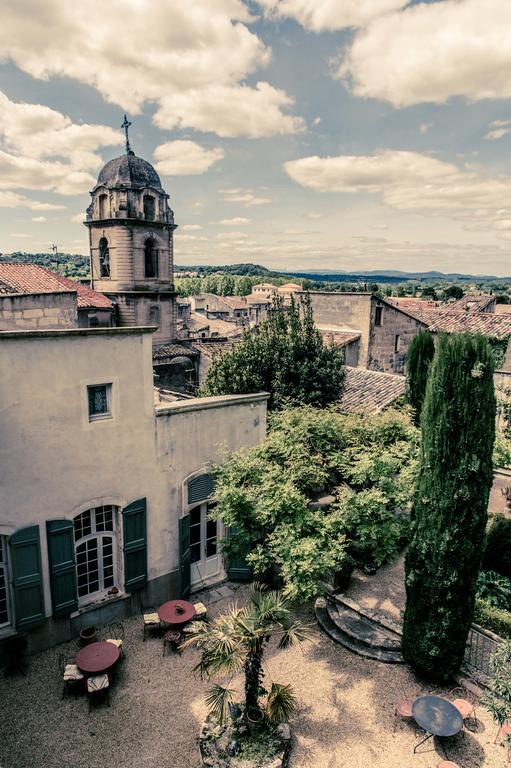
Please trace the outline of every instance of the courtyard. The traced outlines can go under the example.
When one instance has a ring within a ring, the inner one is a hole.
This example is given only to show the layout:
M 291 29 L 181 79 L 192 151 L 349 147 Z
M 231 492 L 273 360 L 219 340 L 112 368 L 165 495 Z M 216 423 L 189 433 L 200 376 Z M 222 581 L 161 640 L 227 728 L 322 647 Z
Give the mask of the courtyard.
M 1 720 L 0 725 L 0 765 L 4 768 L 103 768 L 114 766 L 199 768 L 197 736 L 206 712 L 204 697 L 208 684 L 191 671 L 198 658 L 197 651 L 162 656 L 162 640 L 152 636 L 144 643 L 141 618 L 137 615 L 125 621 L 125 658 L 118 663 L 112 684 L 110 709 L 103 700 L 94 705 L 89 715 L 86 695 L 70 693 L 63 699 L 58 663 L 58 653 L 76 654 L 76 642 L 57 647 L 31 657 L 26 676 L 18 675 L 0 679 Z M 399 699 L 430 693 L 448 697 L 449 691 L 419 682 L 406 665 L 388 665 L 362 658 L 339 646 L 316 629 L 314 642 L 280 651 L 271 644 L 266 655 L 267 673 L 275 681 L 292 683 L 299 701 L 299 711 L 292 721 L 293 745 L 290 768 L 375 768 L 400 767 L 435 768 L 443 757 L 439 744 L 430 740 L 413 755 L 413 749 L 423 736 L 410 721 L 399 721 L 394 735 L 394 706 Z M 477 709 L 478 727 L 446 742 L 449 757 L 463 768 L 504 768 L 507 764 L 505 747 L 493 744 L 496 728 L 491 718 L 481 707 Z M 248 587 L 233 588 L 235 595 L 208 606 L 209 615 L 220 613 L 232 602 L 244 603 Z M 317 627 L 311 607 L 299 610 L 301 620 Z

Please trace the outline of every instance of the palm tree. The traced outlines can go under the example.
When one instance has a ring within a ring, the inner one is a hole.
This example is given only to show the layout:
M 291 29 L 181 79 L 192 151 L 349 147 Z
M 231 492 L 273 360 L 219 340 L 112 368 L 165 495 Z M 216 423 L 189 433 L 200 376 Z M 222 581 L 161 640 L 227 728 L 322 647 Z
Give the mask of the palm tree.
M 262 687 L 263 677 L 263 649 L 273 635 L 279 637 L 278 648 L 284 648 L 312 639 L 312 635 L 306 626 L 292 617 L 289 604 L 280 591 L 267 591 L 261 584 L 255 584 L 251 590 L 249 605 L 240 608 L 236 605 L 230 606 L 226 613 L 217 617 L 210 622 L 193 622 L 188 638 L 181 647 L 195 646 L 201 653 L 201 657 L 194 670 L 209 678 L 216 673 L 230 673 L 231 677 L 243 670 L 245 675 L 245 715 L 248 726 L 261 720 L 264 714 L 259 700 L 262 695 L 267 694 L 266 713 L 270 720 L 278 722 L 288 718 L 295 709 L 296 701 L 290 686 L 273 682 L 269 692 Z M 216 683 L 208 693 L 207 702 L 212 713 L 223 723 L 228 705 L 232 702 L 233 691 Z

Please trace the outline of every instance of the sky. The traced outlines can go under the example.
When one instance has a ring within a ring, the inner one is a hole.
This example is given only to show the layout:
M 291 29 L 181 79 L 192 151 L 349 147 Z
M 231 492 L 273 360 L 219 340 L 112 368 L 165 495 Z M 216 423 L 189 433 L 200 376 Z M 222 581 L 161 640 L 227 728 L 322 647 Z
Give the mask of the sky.
M 49 251 L 54 242 L 62 252 L 88 253 L 87 231 L 83 224 L 90 192 L 104 162 L 124 152 L 123 116 L 128 113 L 132 150 L 156 166 L 176 217 L 175 260 L 178 265 L 250 262 L 281 270 L 435 270 L 511 276 L 511 0 L 257 0 L 117 0 L 70 3 L 66 0 L 2 0 L 0 11 L 0 253 Z

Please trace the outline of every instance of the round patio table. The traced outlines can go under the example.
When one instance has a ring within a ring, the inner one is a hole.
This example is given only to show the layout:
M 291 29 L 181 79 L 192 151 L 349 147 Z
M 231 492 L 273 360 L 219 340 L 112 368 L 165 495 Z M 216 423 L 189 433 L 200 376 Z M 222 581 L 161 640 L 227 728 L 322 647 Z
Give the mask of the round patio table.
M 413 717 L 416 722 L 428 735 L 414 747 L 414 754 L 420 745 L 430 738 L 434 736 L 441 738 L 453 736 L 459 733 L 463 727 L 463 720 L 461 714 L 453 704 L 449 701 L 440 697 L 431 695 L 419 697 L 415 700 L 412 706 L 412 711 Z M 447 759 L 447 754 L 444 745 L 440 742 L 445 753 Z
M 158 610 L 158 614 L 161 621 L 170 626 L 175 627 L 179 627 L 191 621 L 195 616 L 195 609 L 193 604 L 183 600 L 172 600 L 163 604 Z
M 116 663 L 120 655 L 120 649 L 112 643 L 106 642 L 95 642 L 86 646 L 79 651 L 76 658 L 76 663 L 81 671 L 90 674 L 96 674 L 105 672 Z

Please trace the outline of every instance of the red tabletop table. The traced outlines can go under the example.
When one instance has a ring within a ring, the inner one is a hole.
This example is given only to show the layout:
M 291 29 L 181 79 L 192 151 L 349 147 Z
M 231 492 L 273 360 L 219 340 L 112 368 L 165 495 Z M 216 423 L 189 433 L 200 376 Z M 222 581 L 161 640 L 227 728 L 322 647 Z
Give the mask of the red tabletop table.
M 120 649 L 112 643 L 106 642 L 95 642 L 86 646 L 79 651 L 76 658 L 76 663 L 80 670 L 89 674 L 95 674 L 107 671 L 119 659 L 120 653 Z
M 172 600 L 163 604 L 158 610 L 158 614 L 161 621 L 171 626 L 179 627 L 192 620 L 195 616 L 195 609 L 192 603 L 182 600 Z

